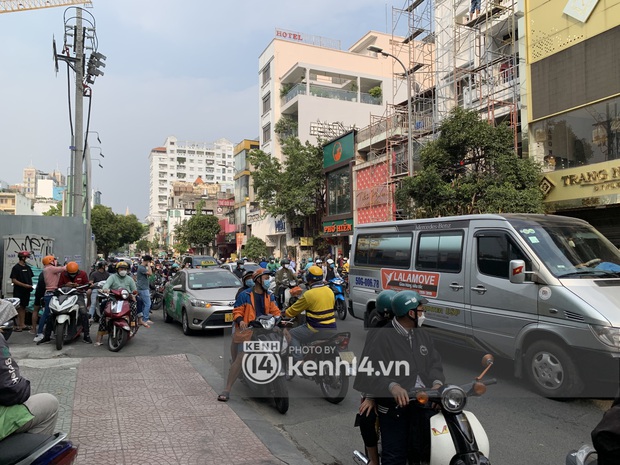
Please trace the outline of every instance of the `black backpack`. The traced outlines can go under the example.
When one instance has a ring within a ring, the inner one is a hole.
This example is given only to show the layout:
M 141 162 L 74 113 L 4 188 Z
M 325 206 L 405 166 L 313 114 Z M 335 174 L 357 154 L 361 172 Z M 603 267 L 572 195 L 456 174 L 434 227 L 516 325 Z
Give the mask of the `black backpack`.
M 620 392 L 610 409 L 604 413 L 603 418 L 591 433 L 593 445 L 598 455 L 598 465 L 615 465 L 620 463 Z

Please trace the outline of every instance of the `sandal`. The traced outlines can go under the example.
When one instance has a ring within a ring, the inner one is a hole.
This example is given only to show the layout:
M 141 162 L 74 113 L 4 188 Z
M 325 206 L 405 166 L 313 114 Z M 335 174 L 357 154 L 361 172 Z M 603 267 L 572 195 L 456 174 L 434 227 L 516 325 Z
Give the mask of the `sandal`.
M 23 330 L 22 328 L 18 327 L 14 327 L 13 332 L 22 332 Z
M 226 402 L 229 400 L 230 396 L 230 395 L 229 391 L 223 391 L 219 396 L 218 394 L 217 400 L 221 402 Z
M 102 342 L 95 342 L 93 345 L 98 347 L 99 346 L 103 345 L 102 344 Z
M 146 328 L 150 328 L 150 325 L 148 323 L 144 322 L 142 322 L 141 325 Z

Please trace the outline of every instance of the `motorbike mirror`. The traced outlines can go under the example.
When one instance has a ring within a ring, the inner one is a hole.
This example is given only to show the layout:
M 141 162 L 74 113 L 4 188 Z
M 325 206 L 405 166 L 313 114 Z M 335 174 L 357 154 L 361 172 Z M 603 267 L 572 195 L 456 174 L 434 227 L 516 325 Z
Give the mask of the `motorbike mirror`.
M 482 366 L 486 368 L 488 366 L 492 365 L 494 362 L 494 358 L 491 354 L 487 354 L 483 356 L 482 361 Z

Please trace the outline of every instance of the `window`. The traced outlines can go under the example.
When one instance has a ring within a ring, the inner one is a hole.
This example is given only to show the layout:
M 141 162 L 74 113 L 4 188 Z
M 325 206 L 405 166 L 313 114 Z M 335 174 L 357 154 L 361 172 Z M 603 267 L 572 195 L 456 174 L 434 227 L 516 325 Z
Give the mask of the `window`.
M 457 273 L 461 271 L 462 263 L 462 259 L 463 231 L 446 231 L 444 232 L 420 233 L 418 243 L 418 251 L 416 255 L 416 269 L 421 270 L 449 272 L 453 272 Z
M 262 113 L 264 114 L 271 110 L 271 95 L 272 94 L 268 93 L 263 97 L 262 102 Z
M 500 278 L 509 279 L 509 264 L 510 260 L 524 260 L 526 263 L 526 270 L 531 271 L 531 265 L 525 256 L 506 233 L 498 232 L 486 232 L 477 235 L 477 262 L 478 270 L 483 274 Z
M 412 235 L 409 233 L 391 233 L 387 234 L 358 234 L 355 250 L 354 264 L 357 266 L 393 267 L 400 268 L 409 268 L 411 261 Z
M 268 63 L 263 69 L 261 75 L 262 73 L 262 85 L 264 86 L 270 79 L 270 63 Z
M 351 211 L 351 180 L 349 167 L 328 173 L 327 178 L 328 212 L 329 216 L 350 213 Z
M 267 125 L 263 127 L 263 135 L 262 139 L 263 144 L 269 142 L 271 139 L 271 125 L 269 122 Z

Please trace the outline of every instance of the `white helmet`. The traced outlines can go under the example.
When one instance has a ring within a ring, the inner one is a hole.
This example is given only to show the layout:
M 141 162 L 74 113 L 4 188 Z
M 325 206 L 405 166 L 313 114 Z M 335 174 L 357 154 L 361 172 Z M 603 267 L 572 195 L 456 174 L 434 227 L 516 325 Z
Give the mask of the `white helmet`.
M 334 264 L 334 260 L 330 258 L 331 259 L 327 259 L 327 264 Z

